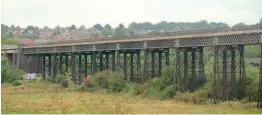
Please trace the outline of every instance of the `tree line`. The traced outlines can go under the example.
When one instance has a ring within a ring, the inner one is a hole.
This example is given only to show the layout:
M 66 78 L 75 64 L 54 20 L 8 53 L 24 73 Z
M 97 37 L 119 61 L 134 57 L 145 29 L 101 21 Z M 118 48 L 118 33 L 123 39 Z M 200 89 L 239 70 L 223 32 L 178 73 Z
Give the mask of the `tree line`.
M 197 29 L 207 29 L 218 28 L 229 27 L 229 25 L 223 22 L 209 22 L 205 20 L 201 20 L 203 21 L 193 22 L 170 22 L 164 21 L 154 24 L 150 22 L 145 22 L 141 23 L 133 22 L 128 25 L 126 28 L 123 24 L 119 24 L 116 28 L 112 28 L 111 25 L 107 24 L 103 26 L 100 24 L 95 24 L 95 25 L 91 27 L 94 28 L 100 31 L 101 32 L 101 36 L 108 37 L 116 37 L 121 36 L 136 35 L 150 33 L 156 33 L 167 32 L 188 30 Z M 1 24 L 1 29 L 2 27 L 1 33 L 2 35 L 6 35 L 10 37 L 12 33 L 8 34 L 5 33 L 7 33 L 9 29 L 15 30 L 16 27 L 16 29 L 20 29 L 20 27 L 19 26 L 15 27 L 16 26 L 12 25 L 9 27 L 3 24 Z M 71 31 L 74 30 L 86 30 L 86 27 L 83 25 L 78 28 L 73 24 L 73 25 L 67 27 L 65 28 Z M 38 32 L 39 28 L 29 25 L 25 30 L 26 33 L 28 30 L 32 30 L 37 33 L 35 34 L 39 34 Z M 242 22 L 236 24 L 231 28 L 238 27 L 243 27 L 248 26 L 248 25 Z M 54 29 L 54 35 L 60 34 L 60 31 L 61 27 L 57 25 Z M 259 23 L 257 24 L 262 24 L 262 18 L 261 18 Z M 45 25 L 44 29 L 48 29 L 47 25 L 46 27 Z

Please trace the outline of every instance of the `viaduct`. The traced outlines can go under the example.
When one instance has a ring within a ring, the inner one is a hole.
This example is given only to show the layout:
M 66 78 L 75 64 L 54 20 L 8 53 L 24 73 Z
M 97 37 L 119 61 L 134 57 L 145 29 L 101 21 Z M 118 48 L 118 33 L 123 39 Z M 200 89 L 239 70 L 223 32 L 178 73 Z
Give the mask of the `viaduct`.
M 47 43 L 29 44 L 20 44 L 14 47 L 2 46 L 2 55 L 7 55 L 9 64 L 24 70 L 29 73 L 41 73 L 43 78 L 50 77 L 54 78 L 59 74 L 65 74 L 65 72 L 70 72 L 72 76 L 73 81 L 81 81 L 86 76 L 101 71 L 109 69 L 115 71 L 123 71 L 126 80 L 142 82 L 154 77 L 160 77 L 162 68 L 169 65 L 175 66 L 174 87 L 176 91 L 193 91 L 201 86 L 205 82 L 204 61 L 204 47 L 208 47 L 212 49 L 214 60 L 212 80 L 213 80 L 212 99 L 228 100 L 239 99 L 244 95 L 246 78 L 245 71 L 244 47 L 247 45 L 258 45 L 261 47 L 260 58 L 259 88 L 258 93 L 257 107 L 262 109 L 262 25 L 252 25 L 254 26 L 235 28 L 221 28 L 213 29 L 172 32 L 155 35 L 143 35 L 119 38 L 71 40 L 67 41 L 60 41 Z

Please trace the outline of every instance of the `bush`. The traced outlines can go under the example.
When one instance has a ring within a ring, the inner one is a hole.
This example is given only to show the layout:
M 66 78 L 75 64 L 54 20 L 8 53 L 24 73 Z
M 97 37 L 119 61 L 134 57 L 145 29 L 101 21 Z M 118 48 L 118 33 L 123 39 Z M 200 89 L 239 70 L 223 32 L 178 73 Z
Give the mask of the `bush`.
M 3 82 L 7 82 L 11 83 L 16 80 L 23 80 L 23 76 L 25 73 L 25 72 L 19 69 L 14 67 L 8 66 L 6 70 L 4 70 L 5 74 L 4 72 L 1 80 Z
M 173 86 L 174 74 L 174 66 L 166 66 L 168 67 L 164 67 L 162 71 L 162 76 L 159 78 L 154 78 L 151 80 L 149 82 L 148 90 L 146 91 L 146 95 L 152 97 L 154 97 L 160 99 L 168 99 L 173 97 L 173 90 L 174 90 L 173 88 L 174 84 Z
M 173 97 L 174 85 L 171 85 L 167 87 L 161 92 L 160 98 L 163 99 L 169 99 Z
M 124 88 L 123 91 L 126 92 L 127 92 L 133 95 L 138 95 L 144 91 L 141 89 L 141 85 L 136 83 L 127 83 Z
M 55 83 L 60 84 L 60 85 L 62 88 L 66 88 L 73 87 L 74 84 L 72 80 L 71 81 L 71 77 L 70 73 L 66 73 L 66 75 L 57 75 L 55 79 Z M 48 77 L 47 76 L 46 81 L 51 82 L 53 82 L 53 78 L 52 77 Z
M 94 85 L 98 87 L 103 89 L 107 89 L 108 83 L 108 75 L 111 73 L 108 71 L 104 71 L 99 73 L 98 73 L 94 76 L 92 80 L 94 80 Z
M 125 82 L 123 73 L 117 72 L 109 72 L 108 79 L 108 90 L 111 92 L 119 92 L 123 90 L 125 86 Z
M 95 86 L 95 84 L 93 78 L 90 76 L 86 77 L 84 79 L 84 85 L 88 88 L 94 88 Z
M 45 79 L 46 82 L 52 83 L 53 81 L 52 77 L 51 76 L 47 76 Z
M 185 93 L 178 92 L 174 98 L 175 98 L 175 100 L 187 102 L 190 102 L 196 104 L 205 104 L 209 103 L 209 96 L 211 93 L 212 84 L 213 83 L 210 82 L 206 83 L 203 87 L 199 89 L 194 92 L 191 93 L 187 92 L 183 92 Z
M 8 81 L 8 78 L 6 74 L 7 72 L 7 65 L 8 67 L 7 63 L 7 59 L 3 56 L 2 55 L 1 62 L 1 83 Z
M 42 77 L 36 77 L 35 82 L 38 83 L 42 82 Z
M 61 83 L 65 78 L 66 80 L 66 76 L 64 75 L 57 75 L 55 79 L 55 83 Z M 51 78 L 50 78 L 51 80 L 53 79 Z
M 9 66 L 7 62 L 7 58 L 3 57 L 1 60 L 1 67 L 2 65 L 1 70 L 1 82 L 4 83 L 2 82 L 7 82 L 11 83 L 16 80 L 21 80 L 24 78 L 22 77 L 25 73 L 25 72 L 15 67 Z
M 75 84 L 73 86 L 74 89 L 75 87 L 76 91 L 85 91 L 85 84 L 83 83 L 79 84 L 81 85 Z
M 13 86 L 19 86 L 23 84 L 18 81 L 14 81 L 13 84 Z
M 61 76 L 60 85 L 64 88 L 72 87 L 74 83 L 73 82 L 71 79 L 71 74 L 70 73 L 66 73 L 66 75 L 65 76 Z

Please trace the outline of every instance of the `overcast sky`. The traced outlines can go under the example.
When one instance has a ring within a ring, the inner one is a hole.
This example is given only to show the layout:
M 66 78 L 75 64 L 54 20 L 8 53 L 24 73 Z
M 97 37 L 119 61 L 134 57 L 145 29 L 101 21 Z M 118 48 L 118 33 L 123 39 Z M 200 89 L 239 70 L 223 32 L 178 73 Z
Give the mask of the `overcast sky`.
M 262 0 L 2 0 L 1 14 L 2 13 L 1 19 L 3 24 L 11 25 L 12 24 L 19 25 L 24 28 L 28 25 L 32 25 L 42 27 L 46 26 L 51 27 L 55 27 L 57 24 L 63 27 L 75 24 L 78 28 L 81 24 L 87 27 L 93 26 L 94 24 L 99 23 L 103 25 L 108 24 L 112 25 L 114 27 L 121 23 L 122 23 L 126 26 L 132 22 L 144 22 L 146 21 L 154 23 L 162 21 L 175 22 L 193 22 L 203 20 L 228 23 L 230 26 L 239 22 L 243 22 L 247 24 L 257 24 L 262 16 Z

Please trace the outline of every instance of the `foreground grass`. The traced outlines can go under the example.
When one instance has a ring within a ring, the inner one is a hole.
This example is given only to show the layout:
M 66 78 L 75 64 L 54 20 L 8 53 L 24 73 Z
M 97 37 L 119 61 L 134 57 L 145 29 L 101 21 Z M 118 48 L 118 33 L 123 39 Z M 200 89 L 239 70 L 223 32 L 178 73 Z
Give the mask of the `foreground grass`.
M 55 114 L 64 113 L 62 114 L 69 113 L 117 113 L 121 114 L 134 113 L 192 113 L 262 113 L 262 110 L 258 110 L 255 108 L 256 104 L 255 103 L 243 104 L 236 102 L 228 102 L 222 103 L 215 105 L 197 105 L 186 103 L 179 102 L 172 100 L 160 100 L 150 99 L 124 94 L 110 94 L 98 92 L 93 93 L 85 92 L 67 91 L 59 89 L 57 86 L 50 84 L 44 84 L 26 83 L 23 90 L 19 86 L 2 85 L 2 109 L 1 107 L 2 113 L 57 113 Z

